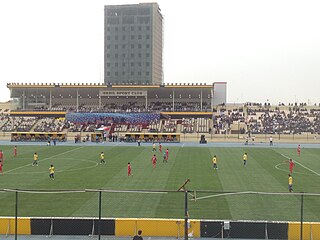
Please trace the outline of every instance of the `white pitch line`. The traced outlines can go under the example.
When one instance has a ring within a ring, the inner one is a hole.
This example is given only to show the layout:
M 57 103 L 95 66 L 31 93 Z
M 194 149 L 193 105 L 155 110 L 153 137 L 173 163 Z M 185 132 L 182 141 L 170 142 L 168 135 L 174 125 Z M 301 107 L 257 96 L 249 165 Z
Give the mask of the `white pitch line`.
M 294 163 L 296 163 L 303 167 L 304 168 L 317 175 L 320 176 L 320 173 L 317 172 L 307 167 L 300 163 L 295 160 L 294 159 Z M 283 154 L 281 154 L 282 156 L 288 159 L 289 159 L 291 158 Z
M 67 151 L 53 156 L 46 158 L 43 159 L 38 161 L 38 162 L 42 162 L 46 160 L 48 160 L 55 157 L 71 152 L 75 151 L 76 150 L 83 148 L 85 146 L 83 146 L 81 147 Z M 9 170 L 4 172 L 4 174 L 20 169 L 21 169 L 30 165 L 32 164 L 30 163 L 25 165 Z

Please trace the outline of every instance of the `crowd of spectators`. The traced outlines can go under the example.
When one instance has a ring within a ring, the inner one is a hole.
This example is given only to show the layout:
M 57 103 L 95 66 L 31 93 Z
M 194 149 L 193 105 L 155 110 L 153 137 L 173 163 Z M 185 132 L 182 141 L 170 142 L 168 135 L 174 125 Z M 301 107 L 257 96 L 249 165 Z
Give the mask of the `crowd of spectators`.
M 17 117 L 3 116 L 2 118 L 2 122 L 1 131 L 11 132 L 15 131 L 19 131 L 23 132 L 30 131 L 34 124 L 37 122 L 38 118 L 36 117 Z
M 162 120 L 163 132 L 168 133 L 172 133 L 176 132 L 177 128 L 177 120 L 169 119 L 164 119 L 166 120 Z
M 213 111 L 212 117 L 199 117 L 176 119 L 167 118 L 162 120 L 159 113 L 69 113 L 67 118 L 39 117 L 16 117 L 8 115 L 0 115 L 0 130 L 8 132 L 18 131 L 25 132 L 31 131 L 38 132 L 60 132 L 64 131 L 75 132 L 93 132 L 102 126 L 106 126 L 110 127 L 111 132 L 156 132 L 173 133 L 177 132 L 186 133 L 196 133 L 228 134 L 237 131 L 241 133 L 248 132 L 254 134 L 300 134 L 305 132 L 312 133 L 320 133 L 320 109 L 316 107 L 312 108 L 308 107 L 303 104 L 295 104 L 285 107 L 281 105 L 271 107 L 267 104 L 252 103 L 229 109 L 225 106 L 221 106 Z M 125 108 L 134 106 L 139 102 L 130 102 Z M 162 103 L 152 103 L 160 107 L 166 106 Z
M 56 118 L 44 117 L 46 118 L 39 119 L 39 121 L 35 124 L 34 129 L 35 132 L 60 132 L 67 127 L 66 126 L 65 118 Z
M 128 102 L 122 99 L 118 101 L 114 102 L 103 102 L 100 104 L 96 102 L 84 103 L 79 103 L 78 108 L 74 101 L 69 103 L 68 101 L 64 100 L 64 102 L 58 103 L 54 103 L 50 110 L 48 106 L 42 106 L 33 109 L 36 110 L 46 110 L 57 111 L 76 112 L 91 113 L 95 112 L 99 113 L 103 112 L 124 113 L 129 113 L 152 112 L 168 111 L 185 112 L 199 112 L 197 111 L 210 112 L 211 110 L 210 105 L 204 101 L 201 106 L 200 101 L 179 101 L 179 99 L 175 100 L 173 105 L 173 101 L 169 101 L 161 100 L 157 101 L 151 100 L 147 103 L 147 109 L 146 106 L 146 101 L 139 100 L 135 101 L 130 101 Z M 82 101 L 86 101 L 83 98 Z
M 295 108 L 297 109 L 281 110 L 277 108 L 275 109 L 258 109 L 254 111 L 250 110 L 247 120 L 248 128 L 251 133 L 260 134 L 299 134 L 306 132 L 315 133 L 319 133 L 319 124 L 320 114 L 319 110 L 313 110 L 301 109 Z

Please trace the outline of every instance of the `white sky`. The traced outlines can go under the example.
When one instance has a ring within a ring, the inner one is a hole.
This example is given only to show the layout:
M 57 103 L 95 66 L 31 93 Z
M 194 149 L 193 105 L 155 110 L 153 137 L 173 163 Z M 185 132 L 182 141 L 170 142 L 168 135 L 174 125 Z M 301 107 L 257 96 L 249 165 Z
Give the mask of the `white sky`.
M 218 0 L 158 0 L 164 19 L 164 83 L 211 83 L 217 81 L 227 81 L 227 103 L 251 101 L 258 102 L 285 103 L 297 101 L 301 102 L 320 103 L 320 33 L 319 29 L 320 17 L 320 1 L 301 0 Z M 0 101 L 9 100 L 9 90 L 5 87 L 8 82 L 62 83 L 73 82 L 103 82 L 103 69 L 104 5 L 136 3 L 151 1 L 99 0 L 0 0 Z

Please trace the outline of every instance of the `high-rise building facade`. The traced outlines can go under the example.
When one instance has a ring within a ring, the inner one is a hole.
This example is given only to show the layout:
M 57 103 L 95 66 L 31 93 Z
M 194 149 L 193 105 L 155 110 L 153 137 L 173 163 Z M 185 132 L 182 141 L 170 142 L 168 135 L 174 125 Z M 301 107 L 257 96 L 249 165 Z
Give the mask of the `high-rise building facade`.
M 163 33 L 162 29 L 163 23 L 163 18 L 158 3 L 141 3 L 132 5 L 109 5 L 105 6 L 105 39 L 104 62 L 104 76 L 105 84 L 111 83 L 114 84 L 121 83 L 144 84 L 163 84 L 163 67 L 162 63 L 163 41 Z

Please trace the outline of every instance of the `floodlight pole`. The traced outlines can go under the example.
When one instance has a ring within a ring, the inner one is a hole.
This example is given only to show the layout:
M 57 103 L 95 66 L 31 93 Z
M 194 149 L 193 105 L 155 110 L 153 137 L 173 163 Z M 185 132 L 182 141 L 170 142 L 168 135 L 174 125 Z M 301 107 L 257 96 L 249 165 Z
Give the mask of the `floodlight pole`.
M 51 112 L 52 108 L 52 93 L 50 88 L 49 95 L 49 109 Z
M 200 96 L 200 106 L 202 112 L 203 110 L 203 101 L 202 96 L 203 94 L 202 89 L 201 87 Z

